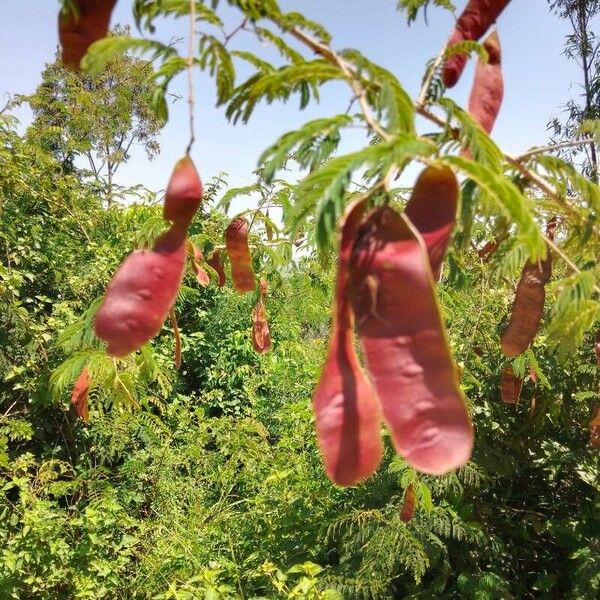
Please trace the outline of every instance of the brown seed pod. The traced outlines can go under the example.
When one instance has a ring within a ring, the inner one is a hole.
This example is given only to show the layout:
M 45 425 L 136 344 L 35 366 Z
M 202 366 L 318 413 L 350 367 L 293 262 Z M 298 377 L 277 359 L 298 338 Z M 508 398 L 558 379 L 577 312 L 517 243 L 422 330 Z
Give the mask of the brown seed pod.
M 254 350 L 258 353 L 265 353 L 271 350 L 271 341 L 270 332 L 267 319 L 266 309 L 262 297 L 256 304 L 252 312 L 252 337 Z
M 163 209 L 163 219 L 171 221 L 182 221 L 188 226 L 200 205 L 203 193 L 203 187 L 201 181 L 194 164 L 189 155 L 185 155 L 176 164 L 167 187 Z
M 245 218 L 239 217 L 231 222 L 227 228 L 225 234 L 226 249 L 230 259 L 233 284 L 235 290 L 241 293 L 254 291 L 256 287 L 252 264 L 252 260 L 248 244 L 248 224 Z
M 226 282 L 226 278 L 225 273 L 222 262 L 221 250 L 216 248 L 209 256 L 207 263 L 218 275 L 218 287 L 223 287 Z
M 464 41 L 478 41 L 496 20 L 511 0 L 469 0 L 465 8 L 459 17 L 447 44 L 449 48 Z M 445 61 L 442 71 L 442 78 L 445 86 L 449 88 L 454 86 L 460 78 L 467 61 L 467 55 L 460 53 L 454 53 Z
M 266 297 L 268 290 L 268 286 L 267 281 L 263 278 L 261 277 L 259 281 L 259 286 L 260 294 L 263 299 L 263 301 Z
M 61 11 L 59 15 L 58 25 L 59 39 L 62 50 L 62 63 L 75 70 L 79 70 L 81 60 L 91 44 L 107 35 L 111 16 L 116 0 L 78 0 L 79 12 L 78 17 L 70 11 L 67 15 Z
M 536 263 L 528 262 L 523 269 L 516 291 L 509 324 L 501 339 L 501 348 L 504 355 L 509 358 L 513 358 L 526 350 L 534 339 L 539 327 L 543 311 L 545 296 L 545 285 L 551 277 L 552 258 L 548 249 L 546 258 Z
M 497 31 L 493 31 L 486 39 L 483 44 L 488 53 L 488 62 L 484 63 L 481 59 L 477 59 L 474 81 L 468 101 L 468 112 L 486 133 L 490 134 L 500 110 L 504 93 L 504 84 L 501 63 L 501 51 L 500 42 Z
M 352 313 L 348 295 L 348 279 L 353 243 L 366 206 L 366 201 L 357 201 L 348 206 L 342 221 L 339 248 L 339 255 L 331 331 L 327 355 L 321 375 L 313 396 L 317 436 L 327 475 L 334 483 L 344 486 L 353 485 L 372 475 L 380 463 L 383 451 L 380 428 L 381 424 L 380 406 L 371 383 L 362 369 L 355 351 L 352 332 Z
M 523 383 L 523 380 L 515 375 L 511 365 L 509 364 L 503 369 L 501 377 L 501 397 L 502 401 L 508 404 L 514 404 L 518 403 L 520 396 Z
M 74 406 L 78 416 L 85 422 L 89 423 L 88 400 L 88 394 L 91 383 L 88 371 L 85 367 L 81 372 L 73 388 L 71 398 L 71 404 Z
M 409 484 L 406 489 L 405 493 L 404 500 L 400 513 L 400 517 L 401 521 L 407 523 L 413 518 L 416 507 L 417 501 L 416 492 L 413 484 Z
M 422 472 L 439 475 L 465 464 L 470 457 L 473 443 L 473 431 L 456 376 L 455 368 L 436 297 L 429 261 L 423 241 L 406 217 L 385 206 L 372 211 L 358 232 L 352 255 L 349 292 L 356 319 L 356 324 L 370 376 L 383 409 L 384 418 L 389 428 L 394 446 L 410 465 Z
M 439 279 L 443 261 L 456 220 L 456 215 L 459 192 L 458 183 L 451 169 L 446 166 L 433 165 L 428 167 L 421 173 L 416 182 L 410 199 L 405 208 L 405 214 L 420 233 L 426 247 L 434 279 Z

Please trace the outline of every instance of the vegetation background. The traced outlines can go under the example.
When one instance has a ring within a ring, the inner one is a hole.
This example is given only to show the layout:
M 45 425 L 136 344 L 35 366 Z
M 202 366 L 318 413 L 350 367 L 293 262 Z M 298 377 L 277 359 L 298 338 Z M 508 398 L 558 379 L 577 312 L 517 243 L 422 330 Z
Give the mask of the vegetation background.
M 269 279 L 268 313 L 274 349 L 264 356 L 255 355 L 250 342 L 250 313 L 256 298 L 213 286 L 199 287 L 190 268 L 176 304 L 183 344 L 182 370 L 173 367 L 174 339 L 169 325 L 139 353 L 117 363 L 107 357 L 92 332 L 92 320 L 111 275 L 131 249 L 145 244 L 162 230 L 160 195 L 139 185 L 123 187 L 118 174 L 134 147 L 155 156 L 169 105 L 168 68 L 184 68 L 170 52 L 137 44 L 129 31 L 118 27 L 108 45 L 91 60 L 91 74 L 79 76 L 50 62 L 35 93 L 12 98 L 0 114 L 0 598 L 105 598 L 206 599 L 597 598 L 600 593 L 600 492 L 598 450 L 590 447 L 588 424 L 598 400 L 598 374 L 593 339 L 600 310 L 596 294 L 599 244 L 595 227 L 599 198 L 594 142 L 532 157 L 529 167 L 563 192 L 558 199 L 535 193 L 509 166 L 488 136 L 480 135 L 434 85 L 430 102 L 458 123 L 480 167 L 457 164 L 465 172 L 460 220 L 438 292 L 476 430 L 476 445 L 471 463 L 441 479 L 417 474 L 387 444 L 384 463 L 375 476 L 359 487 L 336 489 L 324 476 L 314 434 L 310 398 L 321 369 L 327 342 L 335 261 L 335 229 L 326 217 L 388 162 L 373 163 L 369 144 L 348 170 L 335 154 L 342 122 L 332 135 L 311 135 L 309 127 L 299 128 L 295 146 L 279 139 L 264 156 L 255 178 L 242 187 L 228 188 L 226 173 L 207 181 L 204 206 L 192 224 L 191 239 L 206 251 L 221 243 L 230 202 L 247 194 L 259 202 L 252 244 L 256 270 Z M 559 214 L 559 243 L 576 269 L 556 259 L 541 331 L 531 349 L 511 363 L 526 380 L 518 405 L 502 404 L 499 395 L 500 374 L 506 363 L 498 348 L 519 273 L 537 238 L 526 230 L 530 200 L 535 200 L 531 223 Z M 218 95 L 231 116 L 264 98 L 308 101 L 335 73 L 272 39 L 284 57 L 268 90 L 230 77 L 229 51 L 216 36 L 200 48 L 199 67 L 215 74 Z M 565 115 L 551 121 L 554 143 L 595 138 L 600 109 L 600 74 L 594 20 L 600 8 L 597 2 L 565 0 L 547 6 L 572 24 L 565 48 L 587 74 Z M 69 402 L 71 386 L 85 365 L 92 375 L 89 425 L 78 420 Z M 252 2 L 229 2 L 242 19 L 270 24 L 272 13 Z M 490 180 L 505 190 L 518 189 L 523 209 L 498 210 Z M 399 518 L 407 485 L 417 489 L 417 512 L 408 524 Z M 377 82 L 394 80 L 359 55 L 344 55 Z M 403 19 L 427 5 L 434 11 L 447 2 L 400 1 Z M 389 133 L 406 115 L 383 106 L 378 115 Z M 13 112 L 26 103 L 35 118 L 21 134 Z M 445 131 L 429 136 L 442 155 L 457 149 Z M 489 240 L 506 236 L 495 253 L 483 261 L 476 252 Z M 299 185 L 282 178 L 286 168 L 313 173 Z M 156 3 L 136 2 L 146 30 Z M 217 12 L 201 2 L 202 28 Z M 298 24 L 326 40 L 326 34 L 298 17 Z M 399 187 L 393 192 L 400 207 L 411 191 Z M 263 74 L 269 70 L 253 58 L 244 57 Z M 330 177 L 319 189 L 315 173 Z

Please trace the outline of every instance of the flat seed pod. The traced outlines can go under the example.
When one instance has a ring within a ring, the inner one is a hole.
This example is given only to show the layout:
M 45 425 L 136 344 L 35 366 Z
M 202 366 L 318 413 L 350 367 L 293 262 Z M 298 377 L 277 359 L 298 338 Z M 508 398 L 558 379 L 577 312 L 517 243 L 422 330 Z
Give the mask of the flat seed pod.
M 91 382 L 88 371 L 84 368 L 76 381 L 71 396 L 71 404 L 74 406 L 78 416 L 85 422 L 89 423 L 88 400 L 88 395 Z
M 508 404 L 515 404 L 519 402 L 523 381 L 523 380 L 515 375 L 510 364 L 503 369 L 501 377 L 501 397 L 502 401 Z
M 240 217 L 233 220 L 226 229 L 225 236 L 226 249 L 230 259 L 233 284 L 235 290 L 241 293 L 254 291 L 256 287 L 251 257 L 248 244 L 248 224 L 246 219 Z
M 448 47 L 466 41 L 478 41 L 496 20 L 511 0 L 469 0 L 457 21 L 454 29 L 447 43 Z M 454 86 L 460 78 L 467 61 L 467 55 L 460 53 L 455 53 L 445 61 L 442 71 L 442 78 L 445 86 L 449 88 Z
M 371 383 L 362 369 L 354 348 L 352 329 L 352 314 L 347 292 L 349 264 L 356 232 L 365 210 L 365 201 L 349 205 L 342 222 L 337 275 L 331 330 L 327 355 L 320 379 L 313 395 L 313 406 L 315 413 L 317 437 L 323 458 L 326 473 L 332 482 L 344 486 L 353 485 L 367 478 L 377 469 L 382 457 L 381 422 L 380 406 Z
M 261 298 L 255 306 L 252 313 L 252 322 L 253 326 L 252 331 L 252 337 L 254 350 L 258 353 L 265 353 L 271 350 L 271 338 L 267 319 L 266 308 Z
M 400 517 L 401 521 L 407 523 L 413 518 L 416 507 L 417 501 L 416 492 L 413 484 L 409 484 L 406 489 L 405 493 L 404 500 L 402 507 L 400 511 Z
M 600 404 L 595 410 L 594 416 L 590 422 L 590 445 L 594 448 L 600 448 Z
M 95 331 L 97 336 L 108 343 L 107 351 L 111 356 L 122 357 L 138 349 L 158 333 L 176 299 L 177 293 L 183 277 L 186 253 L 185 246 L 185 228 L 172 227 L 169 231 L 158 239 L 153 250 L 137 250 L 127 257 L 110 282 L 103 302 L 95 318 Z
M 493 31 L 486 39 L 483 44 L 488 53 L 488 62 L 484 63 L 481 59 L 477 60 L 474 80 L 468 102 L 468 112 L 487 134 L 491 133 L 500 110 L 504 94 L 504 83 L 501 64 L 501 51 L 500 42 L 497 31 Z
M 203 193 L 203 187 L 201 181 L 194 164 L 188 154 L 177 162 L 167 187 L 163 209 L 163 216 L 165 220 L 174 221 L 181 221 L 189 225 L 200 205 Z
M 509 358 L 513 358 L 526 350 L 535 338 L 541 321 L 545 298 L 545 285 L 551 277 L 552 258 L 548 249 L 547 258 L 537 263 L 528 262 L 523 269 L 515 294 L 509 324 L 501 339 L 501 348 L 504 355 Z
M 422 472 L 439 475 L 465 464 L 471 455 L 473 440 L 473 431 L 456 376 L 455 368 L 436 297 L 428 258 L 423 242 L 406 217 L 386 206 L 373 210 L 359 230 L 353 252 L 350 279 L 350 291 L 359 335 L 370 376 L 374 384 L 395 447 L 411 466 Z
M 207 260 L 207 264 L 217 273 L 218 277 L 218 287 L 223 287 L 226 282 L 226 278 L 225 273 L 222 262 L 221 250 L 217 249 L 212 252 Z
M 179 370 L 181 366 L 181 339 L 180 332 L 177 321 L 176 314 L 173 308 L 169 312 L 170 321 L 174 331 L 175 345 L 175 351 L 174 362 L 177 370 Z
M 116 0 L 78 0 L 79 10 L 79 18 L 70 12 L 66 15 L 61 12 L 59 16 L 58 27 L 60 44 L 62 48 L 62 63 L 73 69 L 79 70 L 81 60 L 91 44 L 107 35 L 111 16 Z
M 446 166 L 433 165 L 426 168 L 420 175 L 415 185 L 410 199 L 405 209 L 405 214 L 420 233 L 426 247 L 433 275 L 435 280 L 439 279 L 443 260 L 455 225 L 459 191 L 458 184 L 452 170 Z

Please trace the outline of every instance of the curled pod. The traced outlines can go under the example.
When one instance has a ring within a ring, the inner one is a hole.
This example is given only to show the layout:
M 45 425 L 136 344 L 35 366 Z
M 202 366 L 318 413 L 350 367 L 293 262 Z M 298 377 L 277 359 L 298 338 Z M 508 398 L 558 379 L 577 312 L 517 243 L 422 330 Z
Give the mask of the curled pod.
M 350 295 L 354 310 L 357 328 L 371 380 L 374 384 L 395 447 L 411 466 L 422 472 L 439 475 L 465 464 L 471 455 L 473 440 L 473 431 L 460 388 L 436 296 L 428 257 L 422 239 L 406 217 L 386 206 L 373 210 L 359 230 L 353 252 L 350 279 Z
M 230 259 L 233 284 L 235 290 L 241 293 L 254 291 L 256 286 L 248 242 L 248 224 L 245 218 L 238 217 L 229 224 L 225 232 L 225 240 L 227 252 Z
M 500 42 L 497 31 L 493 31 L 485 40 L 483 44 L 488 53 L 488 62 L 484 63 L 481 59 L 477 60 L 474 80 L 468 102 L 468 111 L 471 116 L 481 127 L 486 133 L 490 134 L 492 130 L 500 110 L 504 94 L 504 83 L 501 64 L 501 51 Z
M 174 226 L 157 240 L 153 250 L 138 250 L 129 255 L 111 280 L 102 304 L 95 318 L 95 331 L 97 336 L 108 343 L 107 351 L 111 356 L 122 357 L 138 349 L 158 333 L 176 299 L 177 293 L 183 277 L 186 253 L 185 246 L 185 227 L 179 228 Z
M 79 71 L 81 60 L 91 44 L 107 36 L 111 15 L 117 0 L 78 0 L 79 14 L 74 14 L 72 10 L 67 13 L 60 11 L 59 16 L 58 27 L 60 44 L 62 48 L 62 63 L 69 67 Z
M 407 523 L 413 518 L 416 507 L 417 501 L 416 492 L 413 484 L 409 484 L 406 489 L 403 504 L 400 511 L 400 517 L 401 521 Z
M 509 358 L 513 358 L 526 350 L 534 339 L 539 327 L 543 311 L 545 296 L 545 285 L 551 277 L 551 270 L 552 260 L 549 250 L 547 250 L 547 258 L 536 263 L 528 262 L 523 269 L 515 294 L 509 324 L 501 339 L 501 348 L 504 355 Z
M 226 278 L 225 273 L 222 262 L 221 250 L 217 249 L 212 252 L 209 256 L 207 263 L 218 275 L 218 287 L 223 287 L 226 282 Z
M 591 420 L 589 425 L 590 433 L 590 445 L 594 448 L 600 448 L 600 405 L 596 407 L 596 408 L 593 416 Z
M 518 377 L 515 375 L 511 365 L 509 363 L 503 370 L 501 376 L 501 398 L 504 403 L 511 404 L 515 404 L 519 402 L 523 382 L 522 378 Z
M 194 164 L 188 154 L 177 162 L 167 187 L 163 209 L 163 216 L 165 220 L 174 221 L 181 221 L 189 225 L 201 203 L 203 192 L 203 187 L 201 181 Z
M 88 402 L 88 395 L 91 382 L 88 370 L 84 368 L 78 377 L 73 388 L 71 398 L 71 403 L 75 408 L 77 414 L 83 421 L 87 423 L 89 422 Z
M 357 357 L 353 341 L 352 312 L 348 296 L 349 267 L 356 233 L 365 211 L 365 200 L 350 204 L 342 221 L 331 331 L 326 359 L 313 398 L 317 436 L 327 475 L 332 482 L 344 486 L 353 485 L 370 476 L 377 468 L 381 460 L 383 449 L 381 437 L 381 416 L 379 403 L 372 385 L 363 370 Z
M 188 242 L 188 250 L 192 257 L 192 268 L 196 277 L 197 282 L 203 287 L 209 286 L 210 281 L 209 275 L 201 265 L 204 261 L 204 257 L 202 251 L 196 246 L 190 242 Z
M 432 272 L 435 280 L 439 279 L 443 260 L 455 225 L 459 191 L 457 180 L 450 168 L 446 166 L 433 165 L 426 168 L 419 176 L 415 185 L 410 199 L 405 208 L 405 214 L 420 233 L 426 247 Z
M 252 313 L 252 337 L 254 350 L 258 353 L 265 353 L 271 350 L 271 341 L 270 332 L 267 319 L 266 308 L 261 298 L 256 304 Z
M 465 41 L 478 41 L 496 20 L 511 0 L 469 0 L 463 11 L 459 17 L 447 43 L 448 48 Z M 467 55 L 457 52 L 447 58 L 442 68 L 442 78 L 445 86 L 449 88 L 454 86 L 460 78 L 467 61 Z

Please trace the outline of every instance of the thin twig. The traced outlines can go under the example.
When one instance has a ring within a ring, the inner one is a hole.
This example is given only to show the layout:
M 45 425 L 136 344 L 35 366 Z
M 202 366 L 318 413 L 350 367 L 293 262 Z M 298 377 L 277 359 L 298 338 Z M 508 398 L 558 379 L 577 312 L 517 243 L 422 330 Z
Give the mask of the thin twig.
M 515 157 L 515 161 L 522 162 L 533 156 L 565 148 L 595 143 L 595 139 L 581 139 L 579 140 L 569 141 L 556 144 L 548 145 L 547 146 L 534 148 L 523 154 Z
M 190 138 L 186 150 L 186 154 L 189 155 L 195 140 L 194 123 L 194 105 L 195 101 L 194 96 L 193 75 L 194 55 L 196 34 L 195 23 L 195 0 L 190 0 L 190 21 L 189 44 L 189 49 L 187 61 L 188 79 L 188 93 L 189 115 Z
M 429 89 L 434 76 L 438 68 L 443 61 L 447 46 L 445 45 L 440 52 L 434 62 L 431 66 L 428 72 L 426 77 L 423 82 L 419 95 L 415 103 L 416 109 L 418 110 L 424 106 L 426 102 Z
M 224 39 L 223 46 L 227 46 L 230 40 L 240 31 L 245 29 L 248 22 L 248 16 L 242 20 L 242 22 L 237 27 L 228 34 L 223 30 Z

